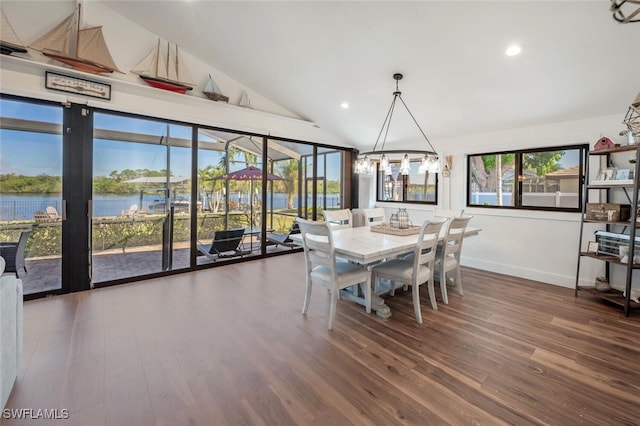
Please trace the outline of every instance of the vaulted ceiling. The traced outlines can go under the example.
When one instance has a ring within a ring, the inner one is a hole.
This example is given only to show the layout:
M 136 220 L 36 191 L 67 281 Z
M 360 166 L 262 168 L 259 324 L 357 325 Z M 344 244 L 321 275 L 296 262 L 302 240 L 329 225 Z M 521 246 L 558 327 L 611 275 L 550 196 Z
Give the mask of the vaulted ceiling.
M 212 1 L 98 1 L 125 16 L 256 91 L 362 149 L 372 148 L 395 91 L 394 72 L 405 74 L 399 86 L 407 105 L 434 144 L 450 137 L 614 114 L 623 119 L 628 105 L 640 90 L 640 23 L 621 24 L 612 19 L 608 1 L 427 1 L 423 2 L 309 1 L 278 2 Z M 402 145 L 420 137 L 404 110 L 396 110 L 387 146 Z M 504 51 L 514 41 L 525 46 L 521 55 L 508 58 Z M 340 107 L 342 101 L 349 104 L 348 110 Z

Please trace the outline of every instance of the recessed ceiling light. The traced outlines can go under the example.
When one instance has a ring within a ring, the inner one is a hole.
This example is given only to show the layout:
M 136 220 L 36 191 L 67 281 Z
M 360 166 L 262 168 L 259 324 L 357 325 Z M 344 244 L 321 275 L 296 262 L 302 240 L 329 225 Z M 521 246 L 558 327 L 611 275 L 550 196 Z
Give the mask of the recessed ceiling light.
M 523 50 L 523 46 L 518 44 L 513 44 L 506 49 L 505 54 L 508 56 L 515 56 L 519 55 L 522 51 Z
M 349 104 L 347 102 L 343 102 L 340 104 L 341 108 L 346 109 L 350 108 L 349 107 Z

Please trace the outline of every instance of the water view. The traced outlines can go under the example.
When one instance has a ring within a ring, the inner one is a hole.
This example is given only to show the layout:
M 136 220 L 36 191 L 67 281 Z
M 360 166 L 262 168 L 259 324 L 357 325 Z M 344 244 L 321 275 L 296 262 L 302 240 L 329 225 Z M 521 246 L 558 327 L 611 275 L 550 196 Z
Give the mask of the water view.
M 45 211 L 48 206 L 54 207 L 57 211 L 61 213 L 61 195 L 57 195 L 27 194 L 29 195 L 2 194 L 0 198 L 0 221 L 18 221 L 33 220 L 37 211 Z M 156 213 L 164 211 L 165 201 L 164 197 L 151 194 L 141 194 L 121 195 L 105 194 L 101 195 L 95 194 L 93 206 L 94 210 L 93 215 L 99 217 L 118 216 L 135 204 L 141 209 Z M 269 194 L 266 201 L 268 209 L 288 209 L 288 195 L 284 193 Z M 248 193 L 234 193 L 228 197 L 232 206 L 250 206 Z M 203 211 L 210 211 L 216 197 L 212 199 L 203 194 L 198 204 Z M 334 208 L 339 207 L 339 194 L 326 194 L 326 208 Z M 189 200 L 188 195 L 177 194 L 174 200 L 187 204 Z M 296 195 L 293 201 L 293 207 L 298 208 L 298 199 Z M 261 204 L 254 194 L 254 206 Z M 311 197 L 308 198 L 307 205 L 311 205 Z

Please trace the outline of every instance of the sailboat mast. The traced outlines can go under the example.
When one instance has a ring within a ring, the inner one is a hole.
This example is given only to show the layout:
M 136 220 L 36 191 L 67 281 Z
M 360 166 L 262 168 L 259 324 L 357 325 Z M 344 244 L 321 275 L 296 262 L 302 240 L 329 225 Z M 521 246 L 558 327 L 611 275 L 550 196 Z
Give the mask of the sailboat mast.
M 176 53 L 176 62 L 175 66 L 176 68 L 176 80 L 179 81 L 180 81 L 180 72 L 179 68 L 178 51 L 178 47 L 176 43 L 175 47 Z
M 76 58 L 78 57 L 78 48 L 80 41 L 80 30 L 81 10 L 81 3 L 78 3 L 78 10 L 76 28 L 76 41 L 74 49 L 72 56 Z
M 170 50 L 170 44 L 168 41 L 167 46 L 167 52 L 166 65 L 165 63 L 166 69 L 166 76 L 168 79 L 169 75 L 169 68 Z
M 160 54 L 160 39 L 158 39 L 158 45 L 156 51 L 156 56 L 155 73 L 155 77 L 158 77 L 159 56 Z

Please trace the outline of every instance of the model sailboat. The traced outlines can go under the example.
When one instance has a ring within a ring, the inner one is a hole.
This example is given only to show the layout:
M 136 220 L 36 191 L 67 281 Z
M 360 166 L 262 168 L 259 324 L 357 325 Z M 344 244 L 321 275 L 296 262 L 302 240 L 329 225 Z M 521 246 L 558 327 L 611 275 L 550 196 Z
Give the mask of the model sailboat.
M 53 29 L 37 40 L 30 46 L 46 56 L 70 66 L 77 70 L 94 74 L 105 73 L 120 72 L 113 60 L 107 46 L 103 35 L 101 26 L 81 28 L 81 5 L 79 4 L 77 10 Z
M 210 100 L 228 102 L 230 97 L 223 95 L 219 87 L 212 78 L 209 74 L 209 80 L 204 88 L 203 92 Z
M 8 55 L 12 53 L 27 53 L 27 50 L 22 42 L 18 37 L 10 24 L 1 8 L 0 10 L 1 20 L 0 31 L 1 29 L 0 40 L 0 53 Z
M 147 84 L 157 88 L 183 94 L 187 91 L 193 89 L 192 79 L 182 60 L 177 45 L 173 50 L 168 42 L 167 46 L 166 59 L 164 55 L 161 55 L 160 47 L 160 41 L 158 38 L 158 44 L 131 72 L 139 75 Z
M 251 108 L 250 99 L 247 91 L 243 89 L 241 93 L 241 94 L 239 102 L 239 106 L 247 108 Z

